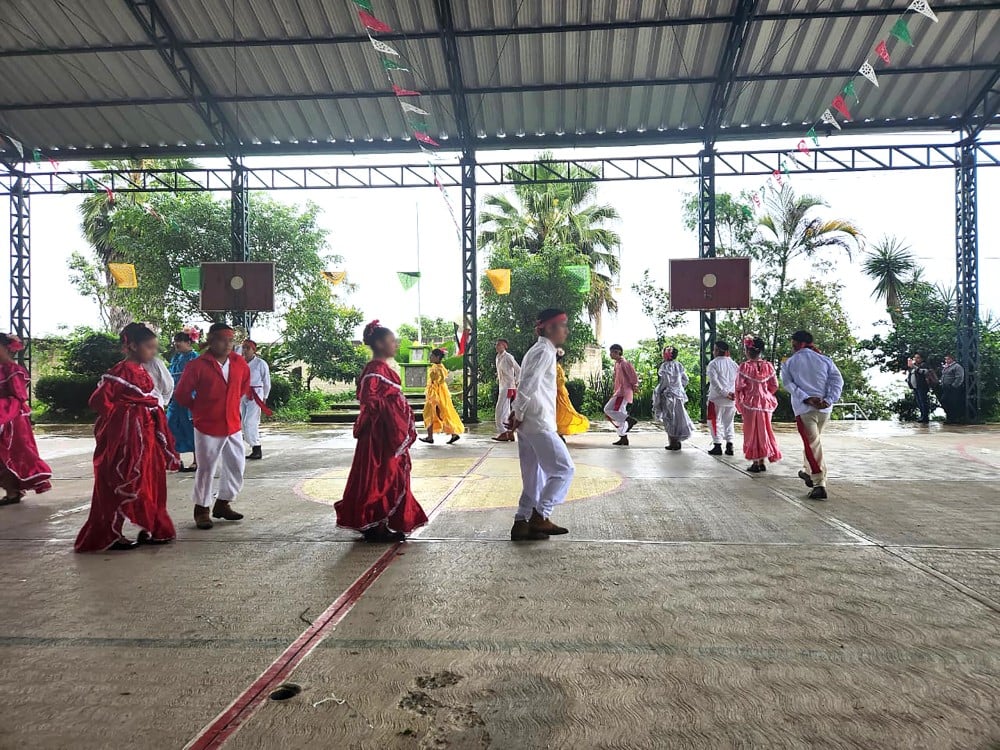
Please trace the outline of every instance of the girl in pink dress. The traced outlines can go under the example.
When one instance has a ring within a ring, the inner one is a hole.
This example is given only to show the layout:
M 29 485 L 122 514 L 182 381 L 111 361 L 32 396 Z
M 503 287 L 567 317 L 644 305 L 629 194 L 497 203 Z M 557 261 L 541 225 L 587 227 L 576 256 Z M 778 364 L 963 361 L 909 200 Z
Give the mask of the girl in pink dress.
M 31 425 L 28 392 L 29 379 L 27 371 L 13 360 L 12 355 L 24 348 L 19 338 L 13 334 L 0 333 L 0 487 L 4 492 L 0 505 L 18 504 L 26 491 L 43 492 L 50 490 L 51 468 L 40 458 Z
M 781 454 L 771 424 L 771 416 L 777 406 L 776 393 L 779 387 L 774 367 L 760 357 L 765 346 L 762 339 L 749 336 L 743 339 L 747 360 L 740 365 L 735 388 L 735 402 L 743 420 L 743 449 L 745 457 L 753 462 L 747 470 L 752 473 L 766 472 L 765 460 L 772 462 L 780 460 Z

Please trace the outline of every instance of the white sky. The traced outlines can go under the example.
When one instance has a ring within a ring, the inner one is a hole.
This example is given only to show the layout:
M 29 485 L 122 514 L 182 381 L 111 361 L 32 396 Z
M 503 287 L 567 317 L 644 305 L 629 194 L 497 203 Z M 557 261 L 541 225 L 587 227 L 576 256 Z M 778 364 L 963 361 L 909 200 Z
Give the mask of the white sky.
M 395 271 L 416 269 L 416 214 L 419 205 L 423 314 L 459 320 L 461 315 L 460 245 L 443 199 L 436 189 L 371 189 L 357 190 L 275 191 L 273 195 L 288 203 L 312 200 L 322 207 L 321 224 L 330 231 L 330 250 L 344 257 L 342 267 L 358 288 L 349 301 L 363 310 L 367 319 L 376 317 L 392 327 L 416 317 L 417 291 L 402 292 Z M 895 234 L 911 245 L 932 282 L 955 285 L 954 172 L 948 169 L 924 171 L 878 172 L 810 176 L 793 172 L 792 183 L 797 191 L 818 194 L 830 202 L 829 214 L 857 221 L 872 243 L 885 234 Z M 696 189 L 695 179 L 601 183 L 598 198 L 615 206 L 621 214 L 622 262 L 620 314 L 606 321 L 603 335 L 627 346 L 654 334 L 629 286 L 649 267 L 656 281 L 667 286 L 667 259 L 697 256 L 696 236 L 683 228 L 681 210 L 684 195 Z M 72 251 L 87 249 L 79 228 L 78 196 L 34 196 L 32 200 L 33 331 L 35 336 L 57 333 L 61 327 L 98 323 L 96 305 L 78 295 L 68 278 L 67 261 Z M 982 306 L 998 311 L 992 294 L 1000 269 L 1000 216 L 997 211 L 1000 169 L 979 169 L 979 205 Z M 870 298 L 871 284 L 860 271 L 860 263 L 843 257 L 830 276 L 845 284 L 846 305 L 856 334 L 866 337 L 885 312 Z M 400 157 L 255 159 L 253 165 L 302 165 L 421 162 L 416 154 Z M 556 156 L 584 159 L 600 154 L 612 156 L 697 153 L 697 144 L 677 147 L 555 151 Z M 949 133 L 925 133 L 913 136 L 824 139 L 823 146 L 911 142 L 948 143 L 954 139 Z M 755 148 L 794 149 L 797 137 L 755 143 L 721 144 L 720 151 Z M 763 178 L 719 178 L 716 189 L 733 193 L 763 185 Z M 532 158 L 535 151 L 481 152 L 480 161 Z M 275 338 L 280 331 L 256 329 L 255 338 Z M 461 206 L 458 189 L 448 190 L 455 211 Z M 479 188 L 480 204 L 491 188 Z M 809 269 L 800 268 L 795 274 L 802 279 Z M 7 323 L 7 304 L 0 322 Z

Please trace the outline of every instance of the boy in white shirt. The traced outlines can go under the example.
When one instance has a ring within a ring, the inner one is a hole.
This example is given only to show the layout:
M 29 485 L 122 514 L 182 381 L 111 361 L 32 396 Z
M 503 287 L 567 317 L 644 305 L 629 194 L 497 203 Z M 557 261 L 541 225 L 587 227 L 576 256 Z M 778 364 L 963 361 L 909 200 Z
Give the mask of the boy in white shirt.
M 242 345 L 242 353 L 250 369 L 250 387 L 265 404 L 272 386 L 269 367 L 266 361 L 257 355 L 257 345 L 252 339 L 246 339 Z M 249 396 L 244 396 L 241 403 L 241 416 L 244 441 L 252 448 L 247 460 L 262 460 L 262 452 L 259 429 L 261 418 L 261 408 L 257 401 Z
M 735 385 L 739 367 L 731 357 L 728 343 L 718 340 L 713 349 L 713 359 L 707 364 L 706 373 L 709 380 L 708 403 L 708 419 L 712 434 L 713 448 L 708 451 L 709 455 L 723 455 L 722 442 L 726 442 L 725 455 L 734 456 L 733 442 L 735 434 L 734 421 L 736 412 L 735 401 Z
M 522 360 L 519 386 L 513 404 L 508 429 L 519 432 L 518 451 L 523 487 L 511 534 L 511 541 L 544 540 L 553 535 L 567 534 L 568 530 L 553 523 L 549 518 L 555 506 L 564 502 L 574 476 L 574 466 L 566 446 L 558 434 L 556 419 L 556 371 L 557 349 L 568 338 L 568 317 L 562 310 L 551 308 L 540 312 L 536 325 L 537 341 L 528 351 Z

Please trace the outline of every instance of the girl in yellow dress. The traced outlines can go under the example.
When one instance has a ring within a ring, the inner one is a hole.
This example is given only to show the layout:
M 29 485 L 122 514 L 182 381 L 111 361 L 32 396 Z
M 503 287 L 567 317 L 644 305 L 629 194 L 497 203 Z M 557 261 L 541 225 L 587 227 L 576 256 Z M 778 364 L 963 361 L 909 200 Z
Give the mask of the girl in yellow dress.
M 457 442 L 464 431 L 464 426 L 454 406 L 447 384 L 448 370 L 441 364 L 446 352 L 438 347 L 430 353 L 431 365 L 428 370 L 426 390 L 426 400 L 423 415 L 424 423 L 427 429 L 427 436 L 419 439 L 424 443 L 434 444 L 433 436 L 435 432 L 442 432 L 451 435 L 448 445 Z
M 590 424 L 588 419 L 576 411 L 571 402 L 566 385 L 566 376 L 561 364 L 564 354 L 560 349 L 557 356 L 556 375 L 557 394 L 556 403 L 556 420 L 558 432 L 561 436 L 583 433 L 588 431 Z

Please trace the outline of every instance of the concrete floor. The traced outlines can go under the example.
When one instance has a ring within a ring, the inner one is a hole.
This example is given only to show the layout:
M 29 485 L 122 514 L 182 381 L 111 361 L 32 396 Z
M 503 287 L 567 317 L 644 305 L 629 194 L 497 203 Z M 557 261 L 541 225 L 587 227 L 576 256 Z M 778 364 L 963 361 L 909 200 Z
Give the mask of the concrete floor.
M 484 427 L 455 445 L 414 448 L 414 489 L 433 521 L 416 539 L 394 551 L 355 542 L 351 533 L 335 529 L 332 505 L 342 489 L 354 446 L 348 431 L 311 428 L 268 432 L 265 461 L 249 465 L 247 488 L 238 504 L 247 520 L 200 533 L 190 520 L 190 475 L 170 476 L 170 506 L 180 533 L 177 544 L 125 553 L 75 556 L 71 544 L 89 506 L 91 441 L 85 432 L 47 431 L 39 444 L 56 471 L 55 491 L 0 510 L 4 605 L 0 610 L 0 748 L 273 748 L 998 748 L 1000 739 L 1000 430 L 837 423 L 826 440 L 831 472 L 831 500 L 811 503 L 797 478 L 799 443 L 793 432 L 779 435 L 787 458 L 762 477 L 745 474 L 743 459 L 714 459 L 700 434 L 679 454 L 666 453 L 662 434 L 641 425 L 629 450 L 612 448 L 606 431 L 570 439 L 579 474 L 569 502 L 554 516 L 573 533 L 544 543 L 513 545 L 506 539 L 519 488 L 515 446 L 491 443 Z M 282 679 L 303 689 L 290 701 L 252 703 L 235 722 L 211 722 L 254 684 L 263 697 Z M 310 627 L 309 653 L 288 677 L 258 683 L 260 676 Z M 361 576 L 365 592 L 325 627 L 309 626 Z

